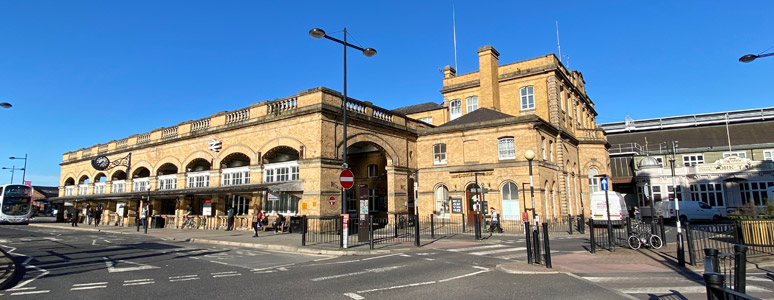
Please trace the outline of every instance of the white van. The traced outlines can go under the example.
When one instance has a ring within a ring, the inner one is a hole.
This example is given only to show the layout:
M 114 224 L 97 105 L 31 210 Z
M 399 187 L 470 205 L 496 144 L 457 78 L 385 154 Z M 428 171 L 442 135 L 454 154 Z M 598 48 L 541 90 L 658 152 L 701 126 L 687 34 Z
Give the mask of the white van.
M 622 194 L 612 191 L 608 191 L 608 197 L 610 205 L 610 221 L 616 221 L 625 220 L 628 216 L 628 212 L 624 197 Z M 604 191 L 593 192 L 591 199 L 591 214 L 595 222 L 607 222 L 608 218 L 606 200 Z
M 680 217 L 681 221 L 704 220 L 708 220 L 719 221 L 721 218 L 726 216 L 726 212 L 725 208 L 713 208 L 705 202 L 699 201 L 679 201 Z M 674 219 L 676 215 L 675 206 L 675 201 L 662 201 L 656 203 L 657 215 L 658 213 L 666 219 Z

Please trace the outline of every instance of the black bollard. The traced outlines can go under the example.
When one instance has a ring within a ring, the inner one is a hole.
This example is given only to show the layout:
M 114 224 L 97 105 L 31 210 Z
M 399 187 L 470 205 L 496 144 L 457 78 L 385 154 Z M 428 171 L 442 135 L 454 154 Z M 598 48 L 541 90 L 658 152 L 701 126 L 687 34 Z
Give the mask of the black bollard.
M 590 251 L 591 253 L 595 253 L 596 251 L 596 247 L 594 224 L 593 219 L 589 219 L 590 239 Z
M 399 219 L 397 214 L 395 214 L 394 217 L 394 237 L 397 238 L 398 234 L 398 227 L 401 225 L 398 223 Z
M 431 238 L 435 238 L 434 229 L 434 216 L 432 213 L 430 216 L 431 233 Z
M 463 233 L 465 233 L 465 214 L 462 214 L 461 216 L 462 232 Z
M 734 247 L 734 290 L 740 293 L 746 293 L 746 253 L 748 249 L 747 245 L 735 244 Z
M 724 291 L 725 276 L 723 274 L 715 273 L 704 273 L 703 276 L 705 283 L 706 291 L 708 300 L 722 300 L 726 299 L 726 295 Z
M 550 247 L 548 228 L 548 224 L 546 223 L 542 223 L 543 231 L 544 242 L 545 254 L 545 264 L 546 268 L 552 268 L 551 260 Z
M 573 218 L 571 214 L 568 214 L 569 230 L 569 234 L 572 235 L 573 233 Z M 545 228 L 544 229 L 545 231 Z
M 306 215 L 305 215 L 303 216 L 302 217 L 302 224 L 303 228 L 302 231 L 302 246 L 306 246 L 306 241 L 308 229 L 308 219 Z M 258 225 L 253 225 L 256 226 Z
M 414 225 L 415 231 L 414 229 L 415 241 L 415 246 L 419 247 L 421 244 L 420 238 L 419 221 L 419 216 L 417 215 L 414 216 Z
M 704 268 L 705 273 L 711 273 L 709 272 L 719 273 L 720 271 L 719 259 L 718 257 L 719 253 L 718 249 L 712 248 L 704 248 L 705 257 Z
M 697 265 L 696 264 L 695 259 L 694 246 L 692 236 L 690 223 L 687 220 L 685 223 L 685 233 L 687 241 L 689 258 L 689 264 L 693 266 Z
M 667 246 L 667 241 L 665 231 L 664 220 L 663 216 L 659 216 L 660 235 L 661 238 L 664 246 Z
M 531 244 L 532 244 L 531 236 L 530 231 L 530 225 L 528 221 L 523 223 L 525 224 L 524 225 L 526 237 L 526 244 L 527 256 L 528 264 L 533 264 L 533 256 Z
M 536 226 L 532 236 L 533 240 L 533 248 L 535 253 L 534 255 L 534 259 L 535 263 L 539 264 L 541 263 L 541 259 L 540 240 L 538 227 Z

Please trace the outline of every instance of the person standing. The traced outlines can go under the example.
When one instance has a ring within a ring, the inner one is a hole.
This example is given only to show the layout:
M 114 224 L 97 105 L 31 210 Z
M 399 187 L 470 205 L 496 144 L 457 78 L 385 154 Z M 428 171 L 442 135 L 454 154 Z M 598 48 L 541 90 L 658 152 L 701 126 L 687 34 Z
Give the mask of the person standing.
M 144 204 L 140 214 L 141 220 L 140 218 L 141 223 L 141 227 L 145 228 L 147 220 L 146 221 L 148 214 L 148 203 Z
M 88 204 L 84 203 L 82 206 L 82 209 L 80 218 L 83 218 L 78 221 L 81 223 L 85 223 L 87 218 L 86 217 L 88 214 Z M 76 216 L 78 215 L 76 212 Z
M 89 206 L 88 208 L 86 217 L 88 221 L 88 225 L 91 225 L 93 220 L 92 220 L 94 215 L 94 211 L 93 207 Z
M 74 207 L 71 214 L 71 225 L 72 227 L 76 227 L 78 226 L 79 216 L 79 211 L 78 209 Z
M 232 207 L 228 210 L 227 217 L 227 227 L 226 231 L 230 231 L 233 230 L 234 224 L 234 222 L 235 212 L 233 207 Z
M 253 221 L 254 237 L 258 237 L 258 233 L 260 229 L 261 225 L 262 227 L 263 212 L 259 210 L 255 216 L 253 217 Z

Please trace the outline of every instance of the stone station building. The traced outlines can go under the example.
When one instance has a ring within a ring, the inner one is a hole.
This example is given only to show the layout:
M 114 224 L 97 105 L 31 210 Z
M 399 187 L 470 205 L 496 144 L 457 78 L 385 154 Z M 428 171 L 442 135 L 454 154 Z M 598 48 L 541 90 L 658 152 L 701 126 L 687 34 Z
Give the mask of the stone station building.
M 607 173 L 609 167 L 606 135 L 596 127 L 594 105 L 585 92 L 585 82 L 580 72 L 566 69 L 553 54 L 501 66 L 498 61 L 499 53 L 489 45 L 479 49 L 479 71 L 460 75 L 451 67 L 445 67 L 442 90 L 443 102 L 422 104 L 390 110 L 350 98 L 343 106 L 341 93 L 323 87 L 303 91 L 291 97 L 258 103 L 234 111 L 218 113 L 204 119 L 189 121 L 66 153 L 63 157 L 58 202 L 80 209 L 83 202 L 106 208 L 105 221 L 115 221 L 116 211 L 127 227 L 133 225 L 141 200 L 149 196 L 154 216 L 166 216 L 168 225 L 180 226 L 180 216 L 191 206 L 196 216 L 216 217 L 220 222 L 208 222 L 208 226 L 221 226 L 226 211 L 233 206 L 238 216 L 237 226 L 248 227 L 250 218 L 259 209 L 271 214 L 322 216 L 338 215 L 341 210 L 341 187 L 338 181 L 342 163 L 342 108 L 348 109 L 347 162 L 355 176 L 355 186 L 348 191 L 348 210 L 354 215 L 367 203 L 369 213 L 384 216 L 401 213 L 429 215 L 445 218 L 458 214 L 475 215 L 482 199 L 500 211 L 507 220 L 519 220 L 522 212 L 533 208 L 529 200 L 529 163 L 522 154 L 529 148 L 536 153 L 533 163 L 536 212 L 546 221 L 589 210 L 587 194 L 593 190 L 594 182 L 589 176 Z M 105 155 L 113 164 L 107 170 L 99 171 L 92 166 L 92 159 Z M 126 163 L 130 155 L 132 164 L 127 171 Z

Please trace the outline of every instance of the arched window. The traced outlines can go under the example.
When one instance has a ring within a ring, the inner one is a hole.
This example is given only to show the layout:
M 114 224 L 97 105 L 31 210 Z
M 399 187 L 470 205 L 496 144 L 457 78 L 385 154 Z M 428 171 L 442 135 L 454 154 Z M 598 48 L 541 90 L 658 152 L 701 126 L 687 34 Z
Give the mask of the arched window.
M 523 110 L 530 109 L 534 109 L 535 107 L 534 96 L 534 90 L 533 86 L 525 86 L 520 89 L 521 101 L 521 109 Z
M 466 100 L 466 113 L 470 113 L 475 110 L 478 109 L 478 97 L 476 96 L 471 96 L 473 97 L 468 97 Z
M 520 212 L 518 194 L 518 187 L 512 182 L 507 182 L 501 187 L 502 215 L 504 220 L 520 220 Z
M 436 215 L 440 218 L 449 218 L 450 210 L 450 203 L 449 192 L 447 188 L 443 184 L 435 189 L 435 205 Z
M 461 116 L 461 100 L 457 99 L 451 101 L 449 105 L 450 115 L 450 120 L 453 120 Z
M 597 191 L 599 191 L 599 178 L 598 178 L 594 176 L 599 175 L 599 174 L 597 170 L 593 168 L 591 168 L 588 173 L 589 179 L 589 190 L 590 194 L 592 194 Z

